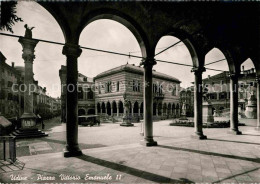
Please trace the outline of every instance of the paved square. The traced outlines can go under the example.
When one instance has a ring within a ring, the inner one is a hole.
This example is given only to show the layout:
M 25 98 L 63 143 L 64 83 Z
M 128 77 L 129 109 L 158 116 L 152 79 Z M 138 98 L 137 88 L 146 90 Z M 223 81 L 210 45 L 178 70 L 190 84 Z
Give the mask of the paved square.
M 24 168 L 12 169 L 1 165 L 1 172 L 0 177 L 1 182 L 12 182 L 9 175 L 14 174 L 28 177 L 28 182 L 50 182 L 45 180 L 40 180 L 41 177 L 56 177 L 52 182 L 67 183 L 93 183 L 97 182 L 108 183 L 189 183 L 197 182 L 224 183 L 260 183 L 260 132 L 255 131 L 252 126 L 240 127 L 244 135 L 231 135 L 226 133 L 228 129 L 205 129 L 204 131 L 208 138 L 207 140 L 196 140 L 189 138 L 194 128 L 180 127 L 168 127 L 169 121 L 154 122 L 155 132 L 155 138 L 158 142 L 158 146 L 154 147 L 144 147 L 140 145 L 134 136 L 129 136 L 128 140 L 122 140 L 121 145 L 110 145 L 112 141 L 104 138 L 100 136 L 101 143 L 106 146 L 83 150 L 84 155 L 74 158 L 64 158 L 61 152 L 19 157 L 18 159 L 25 164 Z M 37 143 L 28 143 L 29 146 L 36 148 L 39 152 L 50 149 L 49 142 L 42 141 Z M 118 132 L 117 124 L 108 125 L 114 134 L 111 139 L 119 139 L 123 137 L 117 136 L 123 131 Z M 125 130 L 125 134 L 131 135 L 133 132 L 138 134 L 140 123 L 135 127 L 120 129 Z M 84 129 L 89 131 L 89 135 L 93 136 L 89 139 L 85 139 L 85 144 L 89 144 L 91 139 L 96 145 L 98 141 L 94 142 L 94 129 Z M 80 129 L 79 141 L 83 142 L 82 133 L 83 129 Z M 101 133 L 103 129 L 96 129 L 96 131 Z M 73 178 L 77 178 L 80 180 L 73 180 Z M 142 137 L 139 134 L 139 141 Z M 53 138 L 50 135 L 49 139 Z

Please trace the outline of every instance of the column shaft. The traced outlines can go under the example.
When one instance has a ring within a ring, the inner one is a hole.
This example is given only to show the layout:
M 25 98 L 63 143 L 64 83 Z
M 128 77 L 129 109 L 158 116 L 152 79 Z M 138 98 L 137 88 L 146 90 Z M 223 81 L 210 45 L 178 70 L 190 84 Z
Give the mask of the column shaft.
M 257 125 L 256 130 L 260 130 L 260 79 L 257 79 Z
M 230 77 L 230 129 L 228 133 L 234 134 L 238 135 L 242 133 L 238 130 L 238 76 L 233 74 L 231 74 Z
M 67 86 L 66 101 L 67 108 L 66 109 L 67 120 L 66 127 L 66 137 L 67 141 L 66 150 L 64 153 L 64 157 L 68 157 L 82 155 L 82 153 L 80 149 L 79 150 L 78 139 L 78 93 L 77 88 L 78 74 L 78 70 L 77 59 L 80 55 L 81 53 L 81 49 L 76 45 L 70 45 L 66 44 L 63 48 L 63 54 L 66 55 L 67 59 L 67 78 L 66 82 Z
M 204 135 L 203 134 L 203 130 L 202 128 L 203 124 L 202 107 L 202 98 L 203 94 L 202 87 L 202 72 L 206 70 L 204 68 L 200 68 L 198 69 L 193 69 L 195 75 L 194 94 L 194 128 L 195 134 L 191 136 L 194 138 L 200 139 L 204 139 L 208 138 Z M 178 110 L 178 114 L 179 116 L 179 112 Z
M 153 140 L 153 118 L 152 120 L 153 113 L 152 109 L 153 101 L 153 95 L 152 86 L 153 82 L 152 77 L 153 77 L 152 72 L 152 68 L 154 64 L 156 64 L 155 60 L 153 59 L 147 59 L 143 62 L 144 66 L 144 114 L 145 112 L 144 121 L 144 140 L 140 143 L 147 146 L 154 146 L 158 143 Z

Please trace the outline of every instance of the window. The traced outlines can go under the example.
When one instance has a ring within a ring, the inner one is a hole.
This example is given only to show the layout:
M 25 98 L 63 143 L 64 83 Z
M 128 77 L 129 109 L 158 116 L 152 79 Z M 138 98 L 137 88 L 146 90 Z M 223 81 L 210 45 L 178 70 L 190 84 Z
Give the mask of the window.
M 101 86 L 99 84 L 98 89 L 100 95 L 101 93 Z
M 119 81 L 117 81 L 117 86 L 116 87 L 117 91 L 119 91 L 120 85 Z
M 159 94 L 162 94 L 163 88 L 162 84 L 158 84 L 158 90 Z
M 79 87 L 78 95 L 78 99 L 83 99 L 83 91 L 82 87 Z
M 172 91 L 172 96 L 176 96 L 176 85 L 174 85 Z M 185 93 L 182 94 L 185 95 Z
M 138 92 L 140 92 L 140 82 L 137 80 L 133 80 L 133 91 Z
M 87 92 L 88 90 L 87 95 L 88 100 L 89 99 L 93 99 L 94 97 L 93 96 L 93 92 L 89 87 L 88 89 Z
M 111 81 L 110 81 L 106 83 L 105 86 L 105 92 L 108 93 L 112 91 L 112 88 Z

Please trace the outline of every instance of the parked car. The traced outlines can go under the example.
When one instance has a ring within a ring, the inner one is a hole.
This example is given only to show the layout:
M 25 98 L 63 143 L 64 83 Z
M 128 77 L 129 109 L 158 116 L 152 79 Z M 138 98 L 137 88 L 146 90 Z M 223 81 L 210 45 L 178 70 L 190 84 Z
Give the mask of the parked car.
M 100 123 L 100 116 L 98 115 L 81 115 L 83 116 L 78 116 L 78 124 L 84 126 L 89 126 L 98 125 L 99 127 Z

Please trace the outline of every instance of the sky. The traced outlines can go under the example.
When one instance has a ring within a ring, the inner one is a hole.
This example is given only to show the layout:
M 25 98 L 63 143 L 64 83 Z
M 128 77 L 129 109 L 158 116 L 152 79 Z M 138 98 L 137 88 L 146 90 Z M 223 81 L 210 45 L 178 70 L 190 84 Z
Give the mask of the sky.
M 97 20 L 91 23 L 85 28 L 81 34 L 79 44 L 82 46 L 114 51 L 128 54 L 130 52 L 134 55 L 141 55 L 139 44 L 132 33 L 123 25 L 115 21 L 102 19 L 103 20 Z M 58 24 L 51 14 L 38 4 L 32 1 L 18 1 L 17 10 L 17 16 L 22 18 L 25 21 L 17 23 L 13 26 L 14 35 L 24 36 L 25 29 L 23 24 L 28 24 L 29 27 L 34 26 L 33 33 L 33 38 L 65 43 L 63 34 Z M 60 86 L 59 71 L 62 65 L 66 65 L 66 58 L 62 53 L 62 46 L 39 42 L 35 48 L 34 73 L 35 80 L 38 80 L 40 86 L 47 88 L 47 94 L 53 97 L 60 97 L 60 91 L 55 86 Z M 78 60 L 78 71 L 86 76 L 91 78 L 104 71 L 127 63 L 132 64 L 139 65 L 140 59 L 131 58 L 103 53 L 91 51 L 83 49 L 82 53 Z M 7 59 L 6 63 L 10 64 L 14 61 L 16 66 L 24 66 L 24 62 L 22 58 L 22 47 L 16 38 L 8 37 L 0 35 L 0 50 Z M 194 75 L 191 71 L 191 67 L 180 66 L 158 62 L 153 68 L 157 71 L 170 75 L 179 79 L 182 87 L 189 87 L 194 80 Z M 187 64 L 193 64 L 188 50 L 182 42 L 181 43 L 161 54 L 155 58 L 158 59 Z M 156 53 L 162 49 L 171 45 L 180 39 L 170 36 L 164 36 L 159 41 L 156 48 Z M 212 49 L 206 56 L 205 63 L 207 63 L 225 58 L 223 54 L 217 49 Z M 226 61 L 207 66 L 211 68 L 228 71 L 228 66 Z M 249 69 L 253 67 L 252 61 L 249 59 L 244 62 L 245 69 Z M 208 70 L 203 73 L 203 79 L 209 75 L 214 75 L 220 73 Z M 12 34 L 10 32 L 4 31 L 1 32 Z

